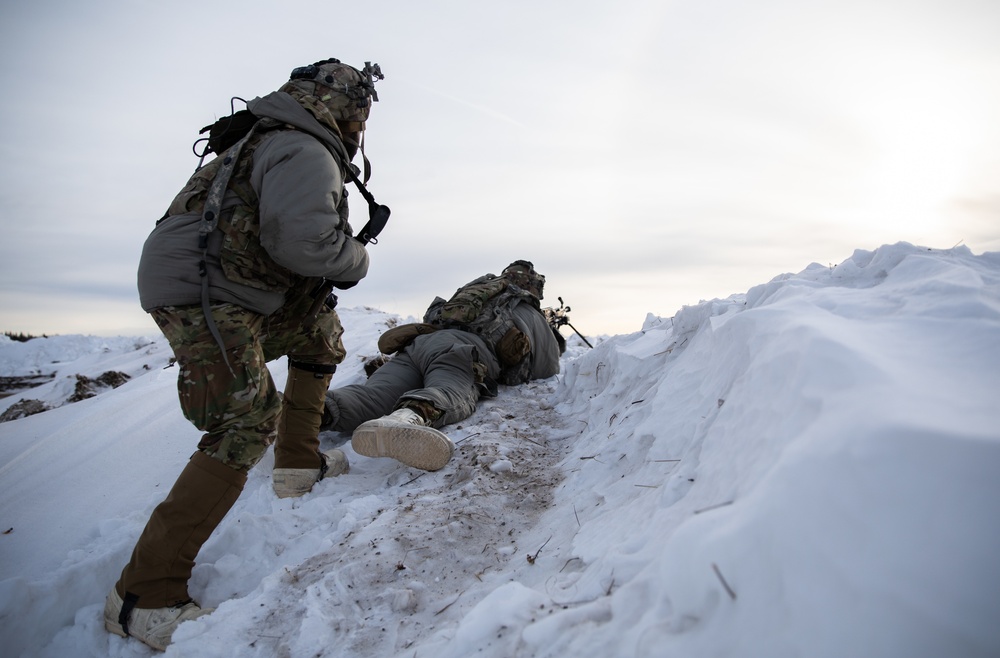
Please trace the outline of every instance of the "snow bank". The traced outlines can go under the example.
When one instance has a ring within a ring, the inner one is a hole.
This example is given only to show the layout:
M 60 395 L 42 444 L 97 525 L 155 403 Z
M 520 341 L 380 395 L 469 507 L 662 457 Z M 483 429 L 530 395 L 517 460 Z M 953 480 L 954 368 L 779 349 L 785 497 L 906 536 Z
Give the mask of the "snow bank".
M 929 250 L 902 243 L 857 253 L 836 267 L 811 266 L 731 297 L 682 308 L 672 319 L 649 316 L 640 332 L 598 340 L 591 351 L 573 336 L 559 377 L 503 391 L 466 421 L 446 429 L 459 446 L 452 464 L 438 473 L 420 473 L 388 460 L 364 459 L 343 444 L 352 462 L 351 474 L 322 482 L 303 499 L 276 500 L 270 488 L 270 455 L 255 469 L 240 500 L 198 557 L 191 592 L 215 613 L 180 627 L 166 656 L 582 656 L 994 656 L 1000 654 L 1000 576 L 992 563 L 1000 548 L 1000 407 L 1000 254 Z M 102 602 L 151 510 L 164 495 L 198 439 L 176 407 L 173 369 L 156 369 L 96 398 L 0 425 L 0 524 L 14 529 L 0 538 L 0 628 L 11 656 L 147 656 L 146 647 L 105 633 L 100 618 Z M 382 330 L 402 319 L 370 309 L 344 309 L 349 355 L 335 377 L 334 386 L 357 382 Z M 323 434 L 324 447 L 341 444 L 348 436 Z M 280 386 L 284 364 L 271 368 Z
M 581 524 L 566 552 L 588 565 L 578 574 L 556 576 L 548 590 L 562 600 L 587 601 L 599 622 L 580 626 L 571 633 L 526 634 L 526 655 L 606 655 L 873 656 L 996 655 L 1000 640 L 994 617 L 1000 608 L 1000 575 L 990 564 L 1000 545 L 995 509 L 1000 501 L 1000 413 L 995 402 L 1000 382 L 1000 264 L 997 253 L 976 258 L 968 250 L 930 251 L 901 244 L 855 255 L 834 269 L 815 265 L 797 275 L 780 277 L 743 295 L 684 308 L 669 322 L 648 323 L 643 333 L 614 339 L 569 365 L 559 395 L 562 415 L 590 419 L 564 464 L 570 473 L 556 500 L 559 511 L 574 506 Z

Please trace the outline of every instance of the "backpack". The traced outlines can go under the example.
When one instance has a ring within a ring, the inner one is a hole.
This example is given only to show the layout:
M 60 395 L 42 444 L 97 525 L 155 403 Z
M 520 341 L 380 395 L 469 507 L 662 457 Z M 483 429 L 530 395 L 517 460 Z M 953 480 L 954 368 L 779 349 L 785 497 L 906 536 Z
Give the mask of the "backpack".
M 207 132 L 209 136 L 198 139 L 193 147 L 195 154 L 202 158 L 211 153 L 221 154 L 237 142 L 248 133 L 251 128 L 259 119 L 246 108 L 232 113 L 201 129 L 198 134 L 203 135 Z M 205 141 L 205 146 L 200 153 L 196 145 Z
M 501 366 L 500 383 L 511 385 L 519 384 L 530 379 L 530 356 L 531 346 L 528 337 L 518 329 L 514 321 L 513 308 L 524 301 L 537 309 L 541 308 L 539 301 L 535 296 L 519 287 L 503 276 L 486 274 L 462 286 L 447 301 L 439 297 L 435 298 L 424 316 L 424 322 L 446 329 L 459 329 L 479 336 L 490 346 Z

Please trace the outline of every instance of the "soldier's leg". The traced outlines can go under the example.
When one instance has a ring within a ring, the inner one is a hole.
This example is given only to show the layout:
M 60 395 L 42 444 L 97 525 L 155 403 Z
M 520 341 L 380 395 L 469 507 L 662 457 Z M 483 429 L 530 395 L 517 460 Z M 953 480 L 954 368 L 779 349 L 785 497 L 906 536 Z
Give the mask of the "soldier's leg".
M 326 392 L 326 413 L 322 428 L 329 431 L 352 432 L 361 423 L 389 414 L 396 406 L 400 397 L 406 392 L 423 386 L 423 377 L 418 367 L 413 362 L 409 354 L 405 350 L 396 355 L 373 373 L 364 383 L 340 387 Z
M 320 455 L 318 436 L 323 416 L 325 395 L 337 366 L 345 356 L 342 340 L 343 329 L 333 306 L 323 306 L 314 318 L 306 318 L 311 301 L 307 296 L 295 301 L 269 318 L 266 324 L 265 355 L 288 355 L 288 372 L 277 429 L 275 450 L 274 488 L 280 497 L 302 495 L 311 489 L 312 483 L 324 476 L 347 472 L 346 458 L 340 454 Z
M 479 360 L 479 350 L 486 347 L 477 339 L 459 331 L 444 330 L 419 336 L 396 358 L 405 357 L 422 376 L 422 388 L 411 389 L 402 394 L 391 414 L 361 423 L 352 434 L 352 447 L 360 454 L 373 457 L 390 457 L 412 467 L 433 471 L 444 467 L 453 455 L 454 445 L 437 427 L 464 419 L 473 413 L 488 366 Z M 376 371 L 375 375 L 389 366 L 391 362 Z
M 182 472 L 167 498 L 154 510 L 115 589 L 128 605 L 139 609 L 168 607 L 189 599 L 186 585 L 198 551 L 237 499 L 245 483 L 247 471 L 261 458 L 272 440 L 276 416 L 281 406 L 269 376 L 257 338 L 263 318 L 233 305 L 213 306 L 213 317 L 226 346 L 231 373 L 198 307 L 160 309 L 152 314 L 174 350 L 179 366 L 178 389 L 184 415 L 205 433 L 194 456 Z
M 483 343 L 465 332 L 446 330 L 418 337 L 407 349 L 416 366 L 423 374 L 423 388 L 405 392 L 397 406 L 413 408 L 422 414 L 430 426 L 437 427 L 458 422 L 470 416 L 474 412 L 486 379 L 497 375 L 499 367 L 495 359 Z M 425 411 L 428 404 L 439 413 L 434 414 Z
M 202 333 L 191 336 L 189 330 L 170 342 L 181 368 L 178 384 L 182 412 L 194 425 L 205 432 L 197 448 L 203 452 L 233 469 L 246 473 L 261 459 L 274 439 L 275 427 L 280 410 L 280 400 L 270 376 L 261 342 L 264 317 L 233 305 L 213 305 L 213 317 L 224 342 L 229 365 L 222 360 L 218 345 L 205 326 L 195 325 Z M 199 308 L 188 311 L 196 318 L 203 318 Z M 184 316 L 180 322 L 187 326 L 192 320 Z

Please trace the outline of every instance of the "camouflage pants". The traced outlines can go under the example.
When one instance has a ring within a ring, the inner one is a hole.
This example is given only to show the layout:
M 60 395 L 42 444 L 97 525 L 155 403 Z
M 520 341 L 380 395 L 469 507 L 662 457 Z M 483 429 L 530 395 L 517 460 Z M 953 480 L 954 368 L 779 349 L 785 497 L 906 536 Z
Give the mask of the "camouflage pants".
M 303 296 L 268 317 L 232 304 L 214 304 L 211 308 L 212 316 L 225 345 L 229 365 L 223 360 L 219 345 L 211 334 L 200 306 L 163 307 L 152 311 L 151 315 L 171 345 L 179 366 L 178 389 L 181 408 L 186 418 L 205 433 L 197 448 L 240 472 L 247 472 L 260 460 L 274 440 L 276 424 L 282 404 L 266 365 L 270 361 L 283 355 L 302 363 L 335 366 L 346 356 L 341 340 L 343 329 L 335 310 L 324 306 L 313 323 L 307 327 L 303 321 L 313 301 L 308 297 Z

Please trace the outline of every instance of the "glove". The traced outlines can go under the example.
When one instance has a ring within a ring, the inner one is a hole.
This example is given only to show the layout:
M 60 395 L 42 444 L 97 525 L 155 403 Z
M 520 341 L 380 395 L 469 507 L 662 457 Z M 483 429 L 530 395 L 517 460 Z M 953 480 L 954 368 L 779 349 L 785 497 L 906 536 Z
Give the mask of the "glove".
M 347 282 L 335 281 L 331 282 L 334 287 L 338 289 L 343 290 L 349 289 L 357 285 L 359 281 Z

